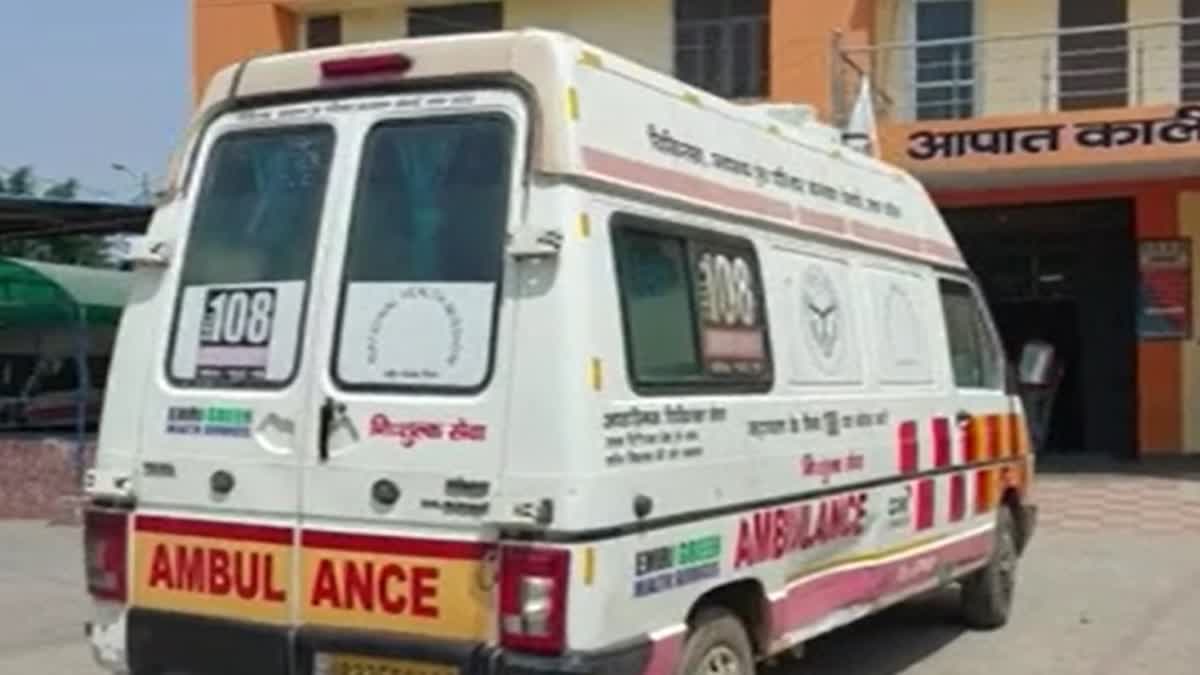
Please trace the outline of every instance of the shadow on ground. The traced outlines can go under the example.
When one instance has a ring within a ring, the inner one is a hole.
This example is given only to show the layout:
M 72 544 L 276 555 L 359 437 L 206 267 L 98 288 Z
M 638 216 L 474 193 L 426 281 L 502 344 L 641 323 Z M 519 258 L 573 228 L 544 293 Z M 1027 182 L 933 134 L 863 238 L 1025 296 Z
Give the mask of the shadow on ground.
M 768 671 L 768 675 L 893 675 L 907 671 L 958 639 L 965 631 L 960 619 L 957 589 L 952 588 L 931 593 L 901 604 L 882 613 L 810 641 L 803 659 L 793 662 L 781 662 L 778 667 Z
M 1039 454 L 1037 461 L 1037 470 L 1040 475 L 1051 477 L 1132 477 L 1155 478 L 1174 481 L 1183 480 L 1200 482 L 1200 455 L 1156 457 L 1137 459 L 1124 459 L 1083 454 Z

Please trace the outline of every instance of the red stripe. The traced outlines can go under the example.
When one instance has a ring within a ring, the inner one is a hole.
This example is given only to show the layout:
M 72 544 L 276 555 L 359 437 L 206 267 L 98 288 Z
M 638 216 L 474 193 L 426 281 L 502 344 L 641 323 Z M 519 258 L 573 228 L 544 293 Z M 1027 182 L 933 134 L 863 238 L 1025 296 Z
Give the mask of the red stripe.
M 918 428 L 915 421 L 906 421 L 900 424 L 898 432 L 898 457 L 899 471 L 904 474 L 917 472 L 919 460 L 918 458 L 919 452 Z
M 917 485 L 916 498 L 916 526 L 918 530 L 924 530 L 932 528 L 935 523 L 935 513 L 936 509 L 935 496 L 935 483 L 933 478 L 921 480 Z
M 217 521 L 181 519 L 161 516 L 138 515 L 134 529 L 138 531 L 164 534 L 234 540 L 251 541 L 274 544 L 292 544 L 294 530 L 287 528 L 239 523 L 229 523 Z
M 946 418 L 934 418 L 933 423 L 934 453 L 934 463 L 936 468 L 943 468 L 951 465 L 951 440 L 950 421 Z
M 355 552 L 364 552 L 438 558 L 473 560 L 482 558 L 490 546 L 481 542 L 415 538 L 372 535 L 307 530 L 302 533 L 302 545 L 306 547 Z
M 956 522 L 960 521 L 965 517 L 966 509 L 966 479 L 964 474 L 960 473 L 955 473 L 950 478 L 950 503 L 949 508 L 951 521 Z
M 847 230 L 846 222 L 839 216 L 801 207 L 794 209 L 787 203 L 751 190 L 732 188 L 720 183 L 622 156 L 592 147 L 584 147 L 582 151 L 584 164 L 587 171 L 605 176 L 634 186 L 669 192 L 722 207 L 753 213 L 776 220 L 784 220 L 804 228 L 821 230 L 844 236 Z M 952 246 L 943 242 L 856 221 L 852 225 L 853 233 L 857 238 L 871 244 L 901 249 L 919 255 L 938 258 L 956 264 L 962 264 L 962 258 Z
M 977 421 L 973 418 L 969 418 L 959 424 L 961 444 L 963 448 L 964 455 L 966 463 L 973 463 L 979 460 L 979 449 L 977 441 L 977 434 L 975 433 Z

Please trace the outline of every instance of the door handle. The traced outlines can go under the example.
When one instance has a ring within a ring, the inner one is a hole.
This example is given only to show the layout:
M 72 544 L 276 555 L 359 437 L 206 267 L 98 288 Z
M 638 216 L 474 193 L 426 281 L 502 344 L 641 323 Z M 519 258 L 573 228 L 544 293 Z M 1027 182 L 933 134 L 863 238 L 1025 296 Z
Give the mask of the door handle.
M 318 449 L 319 461 L 323 463 L 329 460 L 329 438 L 335 416 L 344 415 L 346 408 L 344 404 L 337 402 L 332 397 L 326 397 L 319 410 Z

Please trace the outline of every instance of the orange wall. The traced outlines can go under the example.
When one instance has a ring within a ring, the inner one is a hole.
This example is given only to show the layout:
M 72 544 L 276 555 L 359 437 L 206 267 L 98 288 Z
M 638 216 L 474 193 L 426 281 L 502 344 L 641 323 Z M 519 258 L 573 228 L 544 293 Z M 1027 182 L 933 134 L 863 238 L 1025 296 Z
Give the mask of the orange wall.
M 223 67 L 256 55 L 294 49 L 296 37 L 295 17 L 292 13 L 267 0 L 192 0 L 192 40 L 193 92 L 194 100 L 199 100 L 210 78 Z
M 1179 236 L 1178 197 L 1179 191 L 1200 189 L 1200 179 L 1137 183 L 1117 183 L 938 193 L 933 196 L 940 207 L 972 206 L 996 204 L 1032 203 L 1119 197 L 1133 198 L 1135 203 L 1135 234 L 1138 239 Z M 1181 343 L 1174 341 L 1147 341 L 1138 343 L 1137 358 L 1139 455 L 1174 454 L 1185 449 L 1183 414 L 1183 364 Z
M 866 45 L 870 39 L 874 25 L 875 0 L 775 0 L 771 4 L 770 37 L 770 96 L 773 100 L 808 103 L 817 107 L 826 120 L 830 111 L 833 33 L 842 30 L 846 45 Z

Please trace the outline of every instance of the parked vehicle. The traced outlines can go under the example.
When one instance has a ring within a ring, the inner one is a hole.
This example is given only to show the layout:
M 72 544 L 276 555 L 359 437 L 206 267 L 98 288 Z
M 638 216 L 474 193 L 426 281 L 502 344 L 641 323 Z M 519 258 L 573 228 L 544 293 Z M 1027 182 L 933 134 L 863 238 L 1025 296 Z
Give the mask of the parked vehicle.
M 983 629 L 1002 626 L 1010 614 L 1016 562 L 1033 529 L 1032 460 L 1021 404 L 985 305 L 943 221 L 921 186 L 903 172 L 843 146 L 838 132 L 807 117 L 804 108 L 736 105 L 566 36 L 533 30 L 376 43 L 261 57 L 228 68 L 211 82 L 165 200 L 134 256 L 137 279 L 116 343 L 86 516 L 88 586 L 95 603 L 89 636 L 101 663 L 139 675 L 333 673 L 754 673 L 757 661 L 920 592 L 961 581 L 965 621 Z

